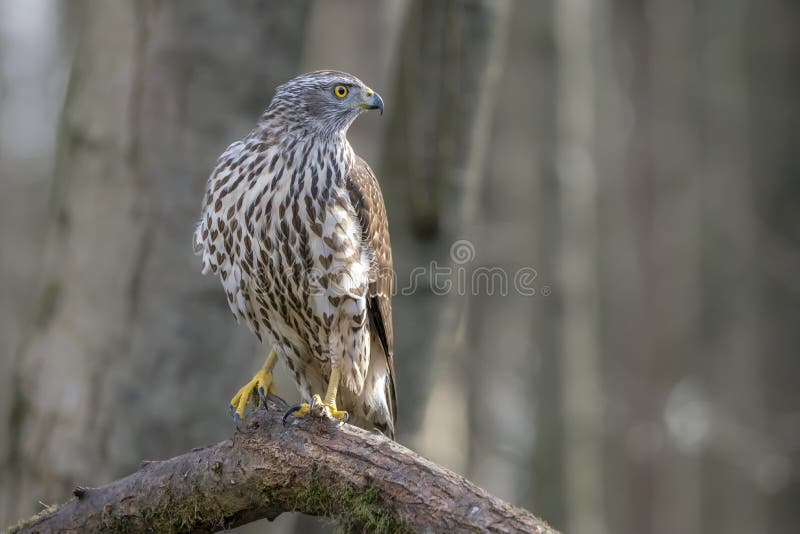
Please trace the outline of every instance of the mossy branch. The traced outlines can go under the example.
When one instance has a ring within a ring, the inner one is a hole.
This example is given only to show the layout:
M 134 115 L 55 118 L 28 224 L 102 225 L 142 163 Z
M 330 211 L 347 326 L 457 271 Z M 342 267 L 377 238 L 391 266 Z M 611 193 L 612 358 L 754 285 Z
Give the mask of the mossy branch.
M 164 461 L 145 462 L 141 469 L 129 476 L 98 488 L 76 488 L 73 498 L 60 507 L 54 507 L 11 529 L 15 533 L 62 532 L 212 532 L 241 525 L 262 518 L 273 519 L 284 512 L 295 511 L 337 519 L 347 530 L 387 532 L 420 531 L 480 531 L 554 533 L 553 529 L 529 512 L 506 503 L 454 473 L 435 464 L 383 436 L 354 427 L 316 419 L 300 420 L 283 427 L 280 409 L 256 410 L 232 439 Z

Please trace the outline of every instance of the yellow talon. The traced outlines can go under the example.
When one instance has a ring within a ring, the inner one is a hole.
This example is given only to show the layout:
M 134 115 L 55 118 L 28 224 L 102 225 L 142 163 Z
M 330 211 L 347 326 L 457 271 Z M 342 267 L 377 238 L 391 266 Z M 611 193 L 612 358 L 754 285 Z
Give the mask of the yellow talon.
M 304 417 L 310 413 L 310 408 L 308 403 L 300 403 L 296 409 L 291 413 L 293 413 L 295 417 Z
M 312 399 L 310 410 L 313 411 L 318 411 L 338 420 L 346 422 L 349 417 L 348 411 L 338 410 L 334 399 L 332 402 L 324 402 L 319 395 L 315 394 Z
M 289 408 L 285 413 L 283 417 L 284 425 L 289 415 L 294 415 L 294 417 L 303 417 L 310 414 L 321 417 L 325 415 L 343 422 L 347 422 L 349 415 L 347 411 L 337 409 L 336 402 L 340 372 L 339 368 L 333 368 L 331 372 L 331 377 L 324 402 L 319 394 L 314 394 L 310 403 L 301 403 Z
M 349 419 L 349 415 L 347 411 L 342 410 L 338 410 L 335 403 L 327 403 L 323 401 L 319 394 L 314 394 L 310 403 L 302 402 L 288 409 L 284 416 L 284 424 L 289 415 L 299 418 L 311 415 L 319 417 L 327 416 L 334 419 L 345 422 Z
M 277 360 L 277 356 L 274 347 L 268 357 L 265 364 L 247 384 L 241 388 L 232 399 L 230 404 L 233 412 L 235 423 L 238 423 L 239 419 L 244 417 L 245 410 L 248 404 L 252 402 L 254 406 L 258 406 L 259 399 L 264 398 L 270 394 L 277 395 L 273 379 L 272 370 Z

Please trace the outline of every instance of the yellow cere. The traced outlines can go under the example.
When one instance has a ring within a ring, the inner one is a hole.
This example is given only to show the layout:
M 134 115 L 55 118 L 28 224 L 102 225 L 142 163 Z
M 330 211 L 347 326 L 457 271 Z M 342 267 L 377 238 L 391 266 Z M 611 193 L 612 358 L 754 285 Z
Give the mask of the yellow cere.
M 347 96 L 348 92 L 348 88 L 346 86 L 342 85 L 337 85 L 334 89 L 334 93 L 338 98 L 342 99 Z

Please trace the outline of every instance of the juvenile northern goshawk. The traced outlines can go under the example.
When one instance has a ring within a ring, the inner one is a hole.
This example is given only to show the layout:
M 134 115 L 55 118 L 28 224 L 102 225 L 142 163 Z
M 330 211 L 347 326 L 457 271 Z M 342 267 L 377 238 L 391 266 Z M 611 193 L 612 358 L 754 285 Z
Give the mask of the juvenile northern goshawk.
M 269 106 L 249 135 L 227 147 L 210 176 L 194 238 L 194 251 L 203 258 L 203 272 L 218 273 L 234 316 L 245 321 L 257 336 L 272 343 L 272 349 L 262 369 L 231 401 L 237 422 L 249 402 L 274 391 L 272 370 L 278 357 L 289 367 L 305 402 L 293 408 L 294 415 L 325 415 L 379 430 L 393 438 L 396 417 L 391 300 L 392 260 L 386 212 L 378 181 L 369 165 L 355 153 L 345 135 L 354 118 L 368 109 L 384 110 L 381 97 L 352 75 L 335 71 L 319 71 L 301 75 L 278 87 Z

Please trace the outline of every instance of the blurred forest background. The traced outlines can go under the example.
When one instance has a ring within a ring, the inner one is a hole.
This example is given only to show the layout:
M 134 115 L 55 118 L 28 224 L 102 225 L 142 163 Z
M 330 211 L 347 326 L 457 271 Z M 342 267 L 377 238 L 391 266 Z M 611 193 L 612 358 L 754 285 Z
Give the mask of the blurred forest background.
M 800 523 L 800 138 L 800 2 L 740 0 L 456 0 L 426 1 L 0 0 L 0 527 L 68 497 L 74 485 L 99 485 L 136 470 L 141 460 L 164 458 L 227 438 L 233 433 L 226 403 L 261 364 L 266 352 L 243 325 L 235 325 L 217 279 L 202 276 L 190 241 L 207 177 L 219 153 L 250 130 L 280 82 L 318 67 L 353 72 L 383 96 L 387 113 L 366 115 L 351 128 L 350 142 L 378 172 L 388 206 L 399 286 L 421 267 L 426 272 L 416 290 L 394 297 L 400 442 L 457 471 L 513 503 L 527 507 L 567 533 L 794 533 Z M 471 273 L 480 268 L 527 269 L 534 295 L 515 289 L 441 292 L 433 282 L 431 264 Z M 286 514 L 272 524 L 261 522 L 242 531 L 308 532 L 317 521 Z M 284 374 L 277 388 L 289 400 L 297 393 Z

